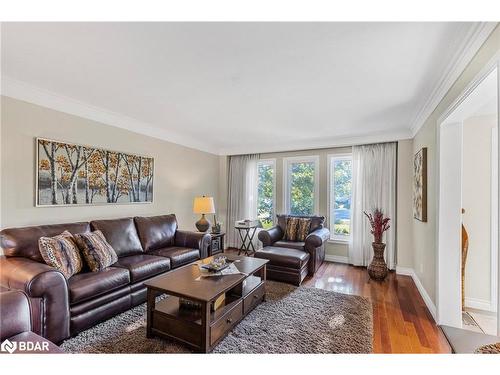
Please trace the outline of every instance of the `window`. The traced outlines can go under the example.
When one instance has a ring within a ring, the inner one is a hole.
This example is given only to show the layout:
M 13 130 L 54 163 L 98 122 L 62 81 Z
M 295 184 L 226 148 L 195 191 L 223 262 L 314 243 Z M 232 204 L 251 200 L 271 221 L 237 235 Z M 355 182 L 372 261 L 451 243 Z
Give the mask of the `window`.
M 260 160 L 258 163 L 258 191 L 257 212 L 257 216 L 266 230 L 274 225 L 275 211 L 275 162 L 274 158 L 269 160 Z
M 306 157 L 293 157 L 284 159 L 284 188 L 285 192 L 284 197 L 284 206 L 287 213 L 294 215 L 313 215 L 318 212 L 319 185 L 318 184 L 318 172 L 319 156 L 308 156 Z
M 352 176 L 352 156 L 350 155 L 333 155 L 329 157 L 329 196 L 330 222 L 331 240 L 348 241 L 351 235 L 351 198 Z

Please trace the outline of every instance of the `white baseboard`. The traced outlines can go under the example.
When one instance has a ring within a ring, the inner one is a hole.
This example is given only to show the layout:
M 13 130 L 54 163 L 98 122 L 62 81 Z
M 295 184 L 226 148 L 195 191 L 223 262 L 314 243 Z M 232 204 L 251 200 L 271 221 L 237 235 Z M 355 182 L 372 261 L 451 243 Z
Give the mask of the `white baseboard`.
M 325 261 L 332 262 L 348 264 L 348 258 L 347 256 L 343 256 L 335 255 L 325 254 Z
M 437 323 L 436 307 L 432 300 L 423 286 L 420 280 L 414 270 L 414 269 L 408 267 L 404 267 L 396 266 L 396 273 L 402 275 L 406 275 L 412 277 L 413 280 L 423 300 L 434 319 Z
M 466 297 L 465 300 L 465 306 L 467 307 L 486 311 L 495 312 L 495 308 L 492 305 L 491 301 L 482 299 L 470 298 Z

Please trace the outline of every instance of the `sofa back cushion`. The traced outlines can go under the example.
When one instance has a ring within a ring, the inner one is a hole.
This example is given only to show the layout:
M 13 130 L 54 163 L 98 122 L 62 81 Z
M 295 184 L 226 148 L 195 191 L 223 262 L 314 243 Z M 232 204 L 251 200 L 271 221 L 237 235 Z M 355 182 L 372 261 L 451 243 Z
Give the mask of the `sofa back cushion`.
M 0 232 L 0 245 L 7 257 L 25 257 L 40 262 L 44 262 L 39 250 L 39 244 L 38 242 L 41 237 L 52 237 L 60 234 L 66 230 L 73 234 L 88 232 L 91 230 L 88 222 L 79 222 L 77 223 L 46 225 L 35 226 L 16 228 L 9 228 L 5 229 Z
M 100 220 L 91 221 L 92 229 L 101 231 L 107 241 L 115 251 L 118 257 L 144 253 L 135 227 L 133 218 L 120 218 L 122 219 Z
M 145 252 L 174 245 L 175 238 L 175 234 L 178 228 L 178 223 L 174 214 L 167 215 L 148 217 L 135 217 L 135 221 L 141 242 Z
M 325 216 L 306 216 L 294 215 L 278 214 L 277 217 L 277 222 L 278 226 L 282 229 L 283 233 L 286 233 L 287 219 L 291 217 L 302 218 L 306 218 L 311 219 L 311 221 L 309 229 L 309 233 L 310 233 L 318 229 L 320 229 L 324 227 Z

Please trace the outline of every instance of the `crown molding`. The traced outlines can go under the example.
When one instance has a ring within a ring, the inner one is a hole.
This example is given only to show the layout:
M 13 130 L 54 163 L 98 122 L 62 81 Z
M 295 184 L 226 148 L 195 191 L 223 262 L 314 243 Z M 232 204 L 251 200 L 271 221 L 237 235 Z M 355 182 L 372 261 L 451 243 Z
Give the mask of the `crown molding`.
M 267 144 L 263 145 L 248 145 L 244 148 L 235 146 L 233 147 L 223 147 L 219 150 L 221 155 L 238 155 L 252 153 L 272 153 L 296 151 L 342 147 L 347 147 L 357 145 L 398 141 L 412 138 L 409 129 L 399 129 L 394 131 L 382 132 L 377 132 L 354 136 L 333 136 L 311 139 L 304 138 L 304 139 L 292 142 L 288 142 L 284 144 L 274 143 L 271 147 Z
M 219 153 L 214 146 L 179 134 L 172 130 L 165 130 L 148 123 L 96 106 L 34 86 L 25 82 L 17 80 L 7 76 L 1 76 L 1 95 L 24 101 L 44 107 L 95 121 L 137 133 L 166 141 L 190 148 L 218 155 Z
M 455 82 L 465 69 L 482 45 L 486 40 L 498 24 L 495 22 L 476 22 L 467 35 L 446 68 L 442 76 L 433 89 L 430 95 L 416 115 L 410 126 L 411 136 L 413 138 L 444 97 Z

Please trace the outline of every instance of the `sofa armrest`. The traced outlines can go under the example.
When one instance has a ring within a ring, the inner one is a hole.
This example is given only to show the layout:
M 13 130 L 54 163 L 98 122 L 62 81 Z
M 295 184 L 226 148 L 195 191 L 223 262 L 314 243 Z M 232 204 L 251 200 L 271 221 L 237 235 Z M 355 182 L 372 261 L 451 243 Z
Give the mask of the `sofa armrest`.
M 313 275 L 319 268 L 325 259 L 325 244 L 330 236 L 330 232 L 328 228 L 321 227 L 315 230 L 308 235 L 305 240 L 305 249 L 310 255 L 310 261 L 308 267 L 309 275 Z
M 261 230 L 258 234 L 258 239 L 262 242 L 264 247 L 269 246 L 282 239 L 282 238 L 284 234 L 282 229 L 278 226 L 275 226 L 271 228 L 266 230 Z
M 0 342 L 11 337 L 31 330 L 31 316 L 29 302 L 28 298 L 24 292 L 15 290 L 0 293 Z
M 177 230 L 175 236 L 175 246 L 194 248 L 200 250 L 200 255 L 201 259 L 208 257 L 208 248 L 211 242 L 211 238 L 210 234 L 206 233 L 196 232 L 189 231 Z
M 32 321 L 35 325 L 32 330 L 53 342 L 58 343 L 70 336 L 70 318 L 68 289 L 66 279 L 62 273 L 47 265 L 26 258 L 18 257 L 3 257 L 0 257 L 0 285 L 11 289 L 15 289 L 24 291 L 30 299 L 32 310 Z M 39 327 L 36 326 L 39 321 Z

